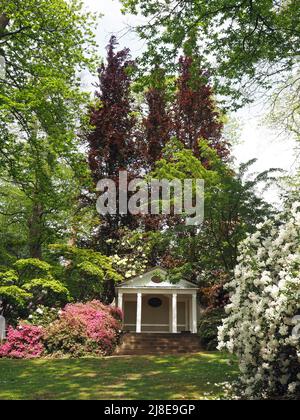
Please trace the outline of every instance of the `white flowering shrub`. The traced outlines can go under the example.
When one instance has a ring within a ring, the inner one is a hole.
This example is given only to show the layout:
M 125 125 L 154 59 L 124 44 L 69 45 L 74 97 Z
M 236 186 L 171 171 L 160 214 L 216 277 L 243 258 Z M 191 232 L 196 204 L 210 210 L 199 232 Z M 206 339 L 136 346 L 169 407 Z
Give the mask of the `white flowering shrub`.
M 241 373 L 239 385 L 243 397 L 252 398 L 268 398 L 277 397 L 300 398 L 300 341 L 299 334 L 294 333 L 299 329 L 293 325 L 300 320 L 294 317 L 300 314 L 300 202 L 296 202 L 274 221 L 269 221 L 258 226 L 257 232 L 246 239 L 241 245 L 239 262 L 235 272 L 235 279 L 228 285 L 232 293 L 230 303 L 226 308 L 227 316 L 219 330 L 219 349 L 225 349 L 237 355 Z

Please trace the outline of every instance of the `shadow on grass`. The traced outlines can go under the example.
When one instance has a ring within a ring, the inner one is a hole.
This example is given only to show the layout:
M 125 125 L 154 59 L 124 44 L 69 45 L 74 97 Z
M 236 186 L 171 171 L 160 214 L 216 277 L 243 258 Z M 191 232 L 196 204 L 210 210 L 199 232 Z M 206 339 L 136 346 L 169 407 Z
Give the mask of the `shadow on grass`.
M 140 356 L 116 357 L 101 359 L 51 360 L 34 360 L 30 361 L 8 360 L 0 360 L 0 399 L 85 399 L 118 400 L 122 399 L 143 400 L 201 399 L 218 398 L 222 395 L 222 388 L 221 383 L 233 380 L 237 375 L 237 366 L 228 366 L 228 356 L 218 353 L 202 353 L 195 355 L 171 356 Z

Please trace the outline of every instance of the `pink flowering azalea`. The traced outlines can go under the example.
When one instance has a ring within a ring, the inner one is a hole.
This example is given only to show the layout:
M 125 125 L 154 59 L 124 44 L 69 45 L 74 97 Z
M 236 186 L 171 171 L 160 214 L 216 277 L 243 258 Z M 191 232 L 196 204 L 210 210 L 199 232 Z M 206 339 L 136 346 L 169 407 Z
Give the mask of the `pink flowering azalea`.
M 44 332 L 43 328 L 30 325 L 21 325 L 15 329 L 11 327 L 8 328 L 7 339 L 5 343 L 0 346 L 0 357 L 4 358 L 29 359 L 41 357 L 42 353 L 43 355 L 44 347 L 42 341 L 43 336 Z
M 67 305 L 60 315 L 60 319 L 50 326 L 47 332 L 46 337 L 47 347 L 49 352 L 53 353 L 57 352 L 65 354 L 70 354 L 74 356 L 79 356 L 91 353 L 108 355 L 112 353 L 118 343 L 121 328 L 122 312 L 110 306 L 105 305 L 98 301 L 91 301 L 93 302 L 72 304 Z

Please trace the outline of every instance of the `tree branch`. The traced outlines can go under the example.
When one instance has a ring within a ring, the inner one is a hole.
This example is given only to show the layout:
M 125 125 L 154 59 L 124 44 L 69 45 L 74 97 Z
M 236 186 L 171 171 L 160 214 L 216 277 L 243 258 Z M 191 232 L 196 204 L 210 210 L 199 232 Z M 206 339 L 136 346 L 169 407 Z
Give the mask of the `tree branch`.
M 28 29 L 30 29 L 30 27 L 28 26 L 24 26 L 26 27 L 22 27 L 17 30 L 10 32 L 8 32 L 0 33 L 0 39 L 3 38 L 11 36 L 16 35 Z

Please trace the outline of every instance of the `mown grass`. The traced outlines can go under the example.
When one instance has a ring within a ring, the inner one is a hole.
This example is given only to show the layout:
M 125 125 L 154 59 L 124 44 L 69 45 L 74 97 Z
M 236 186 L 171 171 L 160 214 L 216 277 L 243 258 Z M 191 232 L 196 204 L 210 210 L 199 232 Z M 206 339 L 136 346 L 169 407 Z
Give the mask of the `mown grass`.
M 92 358 L 72 360 L 33 360 L 29 361 L 0 359 L 0 400 L 14 399 L 23 400 L 120 400 L 124 399 L 135 400 L 216 399 L 221 398 L 223 394 L 222 383 L 234 381 L 238 374 L 236 364 L 229 365 L 229 359 L 227 355 L 220 353 L 198 353 L 200 354 L 173 356 L 141 356 L 115 357 L 100 359 Z

